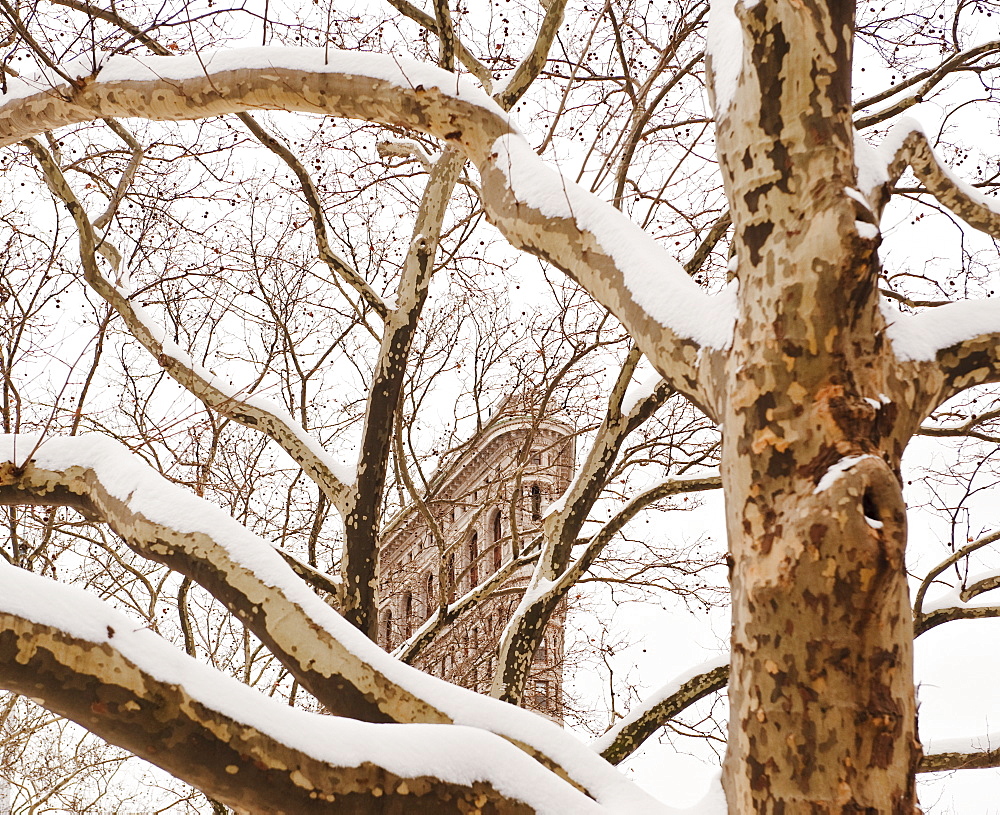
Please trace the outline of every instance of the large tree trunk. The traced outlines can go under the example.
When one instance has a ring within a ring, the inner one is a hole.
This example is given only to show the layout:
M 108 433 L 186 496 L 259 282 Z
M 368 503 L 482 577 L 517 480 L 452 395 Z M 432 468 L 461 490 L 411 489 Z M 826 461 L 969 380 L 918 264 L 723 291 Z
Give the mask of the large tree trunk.
M 911 418 L 907 385 L 894 381 L 892 352 L 885 343 L 877 289 L 877 229 L 856 188 L 850 98 L 851 3 L 763 1 L 748 9 L 736 6 L 744 28 L 745 55 L 739 86 L 727 108 L 718 112 L 720 158 L 733 215 L 741 292 L 734 343 L 721 384 L 721 412 L 726 433 L 723 470 L 732 565 L 733 611 L 730 739 L 724 781 L 731 813 L 853 812 L 910 813 L 915 809 L 913 774 L 919 757 L 912 673 L 912 630 L 904 565 L 905 511 L 897 469 Z

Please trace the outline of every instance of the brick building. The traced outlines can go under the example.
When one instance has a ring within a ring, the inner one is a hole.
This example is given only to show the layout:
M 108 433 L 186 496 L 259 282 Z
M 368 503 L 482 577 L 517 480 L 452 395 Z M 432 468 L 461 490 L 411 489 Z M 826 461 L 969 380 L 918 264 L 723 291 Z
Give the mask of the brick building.
M 386 525 L 380 549 L 379 644 L 389 652 L 413 636 L 435 611 L 490 581 L 499 571 L 511 569 L 512 560 L 538 539 L 541 519 L 546 507 L 568 487 L 574 468 L 573 427 L 550 418 L 539 421 L 519 409 L 517 401 L 508 397 L 482 431 L 456 459 L 433 477 L 421 508 L 410 504 Z M 470 689 L 488 693 L 493 676 L 499 639 L 529 580 L 530 564 L 512 570 L 483 600 L 445 626 L 411 661 L 416 667 Z M 541 646 L 536 653 L 526 689 L 524 706 L 561 720 L 565 608 L 560 608 L 551 620 Z

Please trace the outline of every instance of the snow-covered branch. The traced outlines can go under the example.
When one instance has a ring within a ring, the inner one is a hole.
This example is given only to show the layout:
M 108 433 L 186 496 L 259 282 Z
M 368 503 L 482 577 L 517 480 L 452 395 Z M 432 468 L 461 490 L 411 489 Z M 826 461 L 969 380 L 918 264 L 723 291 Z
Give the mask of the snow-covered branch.
M 7 504 L 45 502 L 58 506 L 67 492 L 88 500 L 92 515 L 102 519 L 140 555 L 165 564 L 198 582 L 243 622 L 306 688 L 333 712 L 371 721 L 415 721 L 448 722 L 451 718 L 397 685 L 397 681 L 372 666 L 367 658 L 383 654 L 306 586 L 274 548 L 214 505 L 173 484 L 134 457 L 119 443 L 98 435 L 40 440 L 27 436 L 0 436 L 0 500 Z
M 925 416 L 947 399 L 968 387 L 1000 380 L 1000 357 L 997 352 L 1000 335 L 1000 302 L 988 299 L 963 301 L 942 305 L 910 316 L 882 307 L 887 325 L 886 332 L 896 356 L 903 364 L 915 363 L 917 371 L 906 371 L 902 375 L 908 378 L 915 376 L 920 381 L 923 398 L 922 410 Z M 881 145 L 865 160 L 881 166 L 868 172 L 873 190 L 868 197 L 878 199 L 877 208 L 885 204 L 889 187 L 910 167 L 929 193 L 967 224 L 994 237 L 1000 237 L 1000 202 L 983 194 L 954 174 L 936 154 L 922 126 L 914 120 L 904 117 L 892 127 Z M 873 192 L 880 184 L 882 193 Z
M 301 684 L 335 714 L 382 722 L 463 724 L 497 733 L 607 807 L 624 811 L 662 811 L 654 801 L 625 783 L 612 767 L 560 728 L 534 714 L 457 687 L 398 662 L 353 627 L 303 584 L 272 546 L 213 505 L 163 478 L 116 442 L 98 435 L 47 439 L 21 435 L 0 437 L 0 502 L 82 506 L 107 523 L 141 555 L 166 564 L 197 581 L 225 605 L 269 647 Z
M 910 167 L 929 193 L 941 204 L 971 226 L 1000 239 L 1000 202 L 983 194 L 953 173 L 935 152 L 923 127 L 913 119 L 903 118 L 889 130 L 879 152 L 886 157 L 889 181 L 894 184 L 906 168 Z
M 918 770 L 922 773 L 966 769 L 980 769 L 1000 767 L 1000 734 L 993 733 L 983 736 L 959 739 L 932 740 L 928 746 L 926 755 L 922 757 Z
M 901 375 L 918 382 L 922 401 L 917 417 L 924 418 L 950 397 L 972 386 L 1000 381 L 1000 299 L 958 301 L 927 310 L 917 314 L 905 314 L 883 306 L 887 336 L 897 359 L 902 367 Z
M 961 586 L 953 588 L 928 602 L 927 593 L 933 586 L 941 584 L 941 575 L 979 550 L 1000 541 L 1000 530 L 978 538 L 959 548 L 927 572 L 917 590 L 914 601 L 914 628 L 916 636 L 946 622 L 963 619 L 985 619 L 1000 616 L 1000 607 L 988 604 L 969 605 L 970 601 L 984 593 L 1000 587 L 1000 578 L 994 570 L 964 580 Z
M 304 712 L 284 705 L 191 658 L 88 593 L 0 563 L 0 684 L 86 726 L 89 730 L 182 778 L 224 803 L 248 811 L 324 812 L 336 800 L 350 812 L 353 797 L 378 795 L 386 813 L 429 813 L 486 811 L 521 813 L 609 812 L 505 741 L 482 730 L 434 725 L 380 725 Z
M 177 57 L 112 57 L 96 75 L 81 77 L 72 86 L 56 79 L 11 81 L 8 93 L 0 98 L 0 147 L 72 123 L 119 115 L 162 120 L 193 119 L 256 108 L 275 108 L 329 114 L 413 128 L 456 145 L 478 166 L 482 179 L 483 202 L 488 214 L 513 245 L 547 258 L 575 278 L 622 321 L 662 375 L 678 390 L 707 405 L 700 377 L 699 349 L 727 347 L 732 333 L 735 303 L 733 292 L 713 297 L 706 295 L 663 248 L 618 210 L 547 168 L 517 131 L 504 111 L 469 79 L 425 65 L 384 55 L 288 48 L 252 48 Z
M 613 764 L 618 764 L 630 755 L 667 722 L 696 701 L 725 687 L 729 677 L 729 656 L 727 654 L 696 666 L 671 680 L 632 709 L 628 715 L 591 743 L 592 748 Z

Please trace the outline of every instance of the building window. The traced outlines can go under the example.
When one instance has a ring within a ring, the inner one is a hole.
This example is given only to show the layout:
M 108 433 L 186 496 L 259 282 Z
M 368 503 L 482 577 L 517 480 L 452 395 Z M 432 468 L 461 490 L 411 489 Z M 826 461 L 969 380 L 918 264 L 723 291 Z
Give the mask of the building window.
M 454 598 L 456 586 L 455 585 L 455 558 L 454 553 L 447 556 L 446 565 L 447 582 L 446 591 L 446 595 L 448 602 L 452 602 Z
M 548 710 L 550 705 L 549 686 L 549 680 L 545 679 L 535 679 L 533 682 L 533 693 L 535 706 L 542 710 Z
M 547 640 L 544 636 L 540 642 L 537 649 L 536 648 L 535 658 L 540 661 L 547 661 L 548 657 Z
M 532 485 L 530 492 L 531 520 L 537 521 L 541 519 L 542 506 L 541 501 L 541 488 L 537 485 Z
M 437 598 L 435 597 L 434 586 L 434 573 L 429 571 L 426 575 L 425 582 L 425 592 L 427 615 L 429 616 L 437 605 Z
M 392 613 L 391 609 L 386 609 L 384 613 L 383 620 L 384 637 L 385 647 L 389 650 L 392 646 L 392 630 L 393 626 Z
M 413 602 L 412 593 L 408 591 L 404 594 L 403 611 L 404 616 L 403 625 L 404 637 L 408 638 L 412 635 L 413 613 Z
M 531 463 L 537 466 L 541 466 L 543 461 L 541 453 L 536 453 L 531 456 Z
M 479 583 L 478 550 L 478 535 L 474 532 L 471 537 L 468 544 L 469 568 L 470 587 L 475 587 Z
M 502 546 L 501 541 L 503 536 L 502 527 L 502 516 L 498 509 L 493 517 L 492 530 L 492 569 L 494 572 L 500 570 L 502 563 Z

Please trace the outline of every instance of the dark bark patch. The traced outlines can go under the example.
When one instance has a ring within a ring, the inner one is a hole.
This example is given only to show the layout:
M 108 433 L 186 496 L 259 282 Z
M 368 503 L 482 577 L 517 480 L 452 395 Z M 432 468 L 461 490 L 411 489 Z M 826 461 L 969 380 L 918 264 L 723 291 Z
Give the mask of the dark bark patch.
M 757 68 L 757 75 L 760 91 L 761 106 L 759 120 L 759 125 L 764 133 L 773 137 L 779 136 L 784 128 L 781 112 L 782 91 L 784 80 L 782 73 L 784 61 L 790 50 L 790 45 L 784 34 L 782 24 L 779 22 L 769 28 L 765 36 L 755 42 L 753 50 L 753 61 Z
M 883 520 L 880 510 L 876 502 L 873 490 L 868 487 L 864 492 L 862 498 L 862 508 L 863 514 L 868 518 L 880 522 Z
M 752 755 L 748 755 L 747 761 L 750 777 L 750 787 L 755 791 L 761 791 L 770 788 L 770 774 L 766 763 L 758 762 Z
M 746 202 L 750 213 L 755 214 L 758 210 L 760 206 L 760 199 L 772 190 L 777 185 L 772 182 L 767 182 L 747 192 L 743 197 Z
M 775 184 L 781 191 L 790 194 L 791 190 L 789 184 L 789 180 L 791 176 L 792 164 L 789 151 L 784 142 L 777 138 L 771 148 L 766 151 L 766 154 L 771 161 L 774 168 L 780 175 L 780 179 Z
M 774 230 L 774 224 L 769 221 L 748 226 L 743 231 L 742 238 L 750 253 L 750 260 L 752 265 L 757 266 L 761 260 L 761 249 Z
M 812 459 L 799 467 L 797 473 L 800 477 L 810 479 L 817 485 L 831 466 L 843 457 L 834 445 L 824 445 Z
M 776 449 L 772 449 L 769 456 L 766 471 L 769 478 L 774 479 L 784 479 L 790 476 L 794 470 L 796 460 L 794 451 L 790 448 L 780 452 Z
M 991 350 L 983 349 L 962 354 L 958 354 L 955 362 L 947 367 L 952 380 L 961 378 L 980 370 L 987 373 L 992 371 L 996 363 L 996 354 Z M 949 350 L 938 354 L 938 361 L 949 354 Z

